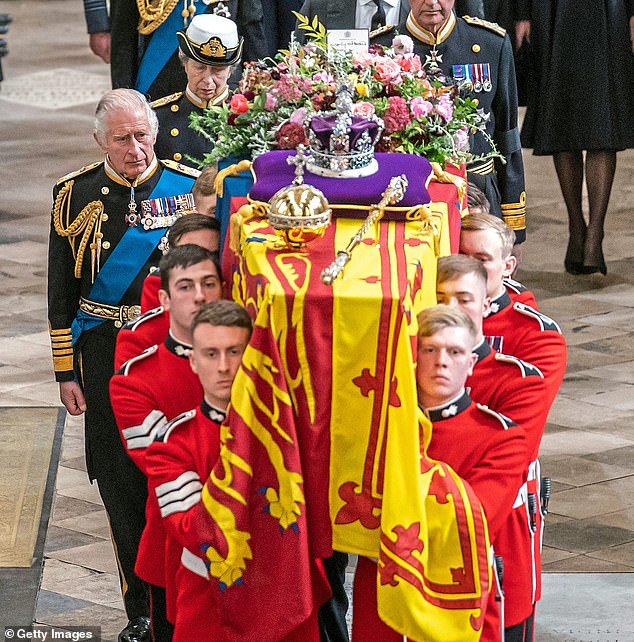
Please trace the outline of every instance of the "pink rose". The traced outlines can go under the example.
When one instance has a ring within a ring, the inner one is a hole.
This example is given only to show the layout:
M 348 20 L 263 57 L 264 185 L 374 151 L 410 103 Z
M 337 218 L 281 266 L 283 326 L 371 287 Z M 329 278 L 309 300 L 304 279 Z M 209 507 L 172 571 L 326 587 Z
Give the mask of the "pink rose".
M 229 102 L 231 110 L 237 114 L 244 113 L 248 110 L 248 100 L 244 95 L 240 94 L 234 94 Z
M 392 43 L 392 47 L 395 53 L 400 54 L 408 54 L 412 52 L 414 47 L 413 40 L 409 36 L 405 35 L 398 35 L 393 39 Z
M 375 114 L 375 108 L 373 104 L 368 102 L 358 102 L 354 103 L 352 108 L 353 114 L 360 116 L 367 117 L 371 116 Z
M 434 111 L 439 115 L 447 122 L 451 120 L 453 112 L 453 105 L 450 99 L 446 96 L 442 96 L 439 101 L 434 108 Z
M 273 111 L 277 105 L 278 101 L 277 97 L 272 94 L 267 92 L 264 104 L 264 109 L 267 111 Z
M 374 65 L 375 74 L 383 83 L 400 84 L 401 78 L 401 68 L 399 64 L 391 58 L 381 57 Z
M 469 144 L 469 138 L 467 130 L 464 126 L 453 134 L 454 141 L 456 148 L 460 151 L 464 151 L 468 150 Z
M 296 109 L 289 118 L 289 122 L 298 125 L 302 126 L 307 114 L 307 109 L 304 107 Z
M 367 52 L 354 52 L 352 57 L 352 61 L 354 65 L 364 68 L 371 66 L 375 60 L 375 56 Z
M 409 104 L 412 115 L 417 119 L 428 116 L 433 110 L 433 106 L 430 102 L 419 96 L 416 96 L 410 100 Z

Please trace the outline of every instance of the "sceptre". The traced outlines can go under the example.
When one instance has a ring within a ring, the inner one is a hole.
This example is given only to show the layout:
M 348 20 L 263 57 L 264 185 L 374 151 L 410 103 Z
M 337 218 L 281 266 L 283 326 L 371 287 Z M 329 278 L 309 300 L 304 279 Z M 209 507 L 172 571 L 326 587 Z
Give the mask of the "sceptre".
M 352 251 L 363 239 L 372 225 L 379 221 L 383 216 L 386 206 L 398 203 L 404 196 L 408 186 L 407 176 L 403 175 L 393 177 L 383 194 L 379 203 L 371 207 L 369 214 L 359 229 L 350 240 L 344 250 L 338 252 L 334 261 L 321 272 L 321 281 L 326 285 L 332 285 L 345 266 L 350 261 Z

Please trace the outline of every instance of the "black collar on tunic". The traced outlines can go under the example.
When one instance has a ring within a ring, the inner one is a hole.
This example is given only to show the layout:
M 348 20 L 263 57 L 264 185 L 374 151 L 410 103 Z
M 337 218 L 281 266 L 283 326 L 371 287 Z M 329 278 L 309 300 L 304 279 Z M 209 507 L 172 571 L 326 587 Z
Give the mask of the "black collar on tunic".
M 511 305 L 512 301 L 506 289 L 499 296 L 492 300 L 488 316 L 492 316 L 497 313 Z
M 472 401 L 465 388 L 460 395 L 444 405 L 430 408 L 423 408 L 421 407 L 424 413 L 432 423 L 448 419 L 457 415 L 464 411 L 471 405 Z
M 491 346 L 487 343 L 484 337 L 479 344 L 473 349 L 473 353 L 477 355 L 477 359 L 476 363 L 479 363 L 487 357 L 491 352 Z
M 169 331 L 164 343 L 165 346 L 169 351 L 177 356 L 184 358 L 188 358 L 192 346 L 179 341 L 172 336 L 171 331 Z
M 214 406 L 211 406 L 204 398 L 200 406 L 200 411 L 205 417 L 211 421 L 216 423 L 221 424 L 225 421 L 226 415 L 226 411 L 220 409 Z

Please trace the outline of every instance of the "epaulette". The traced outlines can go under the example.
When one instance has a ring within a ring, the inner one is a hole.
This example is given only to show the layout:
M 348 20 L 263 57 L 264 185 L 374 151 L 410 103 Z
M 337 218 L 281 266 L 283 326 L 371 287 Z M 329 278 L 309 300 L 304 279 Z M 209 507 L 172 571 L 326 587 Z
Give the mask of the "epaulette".
M 495 355 L 495 360 L 499 362 L 513 364 L 517 366 L 520 370 L 523 379 L 529 376 L 537 376 L 543 379 L 543 374 L 539 368 L 530 363 L 519 358 L 518 357 L 497 352 Z
M 487 414 L 499 421 L 502 426 L 504 430 L 508 430 L 509 428 L 517 425 L 514 421 L 502 414 L 493 410 L 484 404 L 476 403 L 477 408 Z
M 169 159 L 164 159 L 159 162 L 169 169 L 176 171 L 180 173 L 197 179 L 201 172 L 201 171 L 186 165 L 177 162 Z
M 139 316 L 125 323 L 122 327 L 122 329 L 130 330 L 134 331 L 141 325 L 146 322 L 161 315 L 164 311 L 163 306 L 157 306 L 157 307 L 147 311 Z
M 504 277 L 503 283 L 507 289 L 509 289 L 518 294 L 528 291 L 528 289 L 521 283 L 509 277 Z
M 515 302 L 513 306 L 516 311 L 525 316 L 535 319 L 540 325 L 541 331 L 550 330 L 562 334 L 561 328 L 553 319 L 529 306 L 520 302 Z
M 71 172 L 57 180 L 56 184 L 60 184 L 78 176 L 82 174 L 87 173 L 94 170 L 102 165 L 104 161 L 100 161 L 88 165 L 83 167 L 78 170 Z
M 172 103 L 178 100 L 182 97 L 183 93 L 181 90 L 181 92 L 177 92 L 167 96 L 163 97 L 151 102 L 150 105 L 153 109 Z
M 493 32 L 502 37 L 506 36 L 506 31 L 503 27 L 496 23 L 491 22 L 478 17 L 473 17 L 466 15 L 462 17 L 468 24 L 481 27 Z
M 374 30 L 369 33 L 369 38 L 370 40 L 374 38 L 390 32 L 396 29 L 396 25 L 385 25 Z
M 165 424 L 160 431 L 156 434 L 155 441 L 162 442 L 167 442 L 171 433 L 175 428 L 184 424 L 194 418 L 196 414 L 196 408 L 182 413 Z
M 117 372 L 116 374 L 120 374 L 126 376 L 128 375 L 131 368 L 134 364 L 139 362 L 147 358 L 153 354 L 158 350 L 158 344 L 155 344 L 134 357 L 131 358 L 124 363 Z

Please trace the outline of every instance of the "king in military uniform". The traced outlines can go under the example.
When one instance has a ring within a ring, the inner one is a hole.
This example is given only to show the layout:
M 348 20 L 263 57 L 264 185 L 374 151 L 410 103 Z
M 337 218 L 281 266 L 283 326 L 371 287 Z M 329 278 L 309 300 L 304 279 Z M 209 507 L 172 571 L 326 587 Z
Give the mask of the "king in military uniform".
M 106 155 L 105 160 L 63 177 L 55 185 L 49 246 L 48 315 L 55 375 L 60 387 L 60 399 L 71 415 L 85 414 L 86 463 L 90 479 L 96 481 L 108 515 L 119 564 L 124 601 L 130 623 L 119 636 L 121 642 L 134 642 L 148 638 L 148 607 L 145 587 L 133 572 L 140 537 L 143 529 L 146 489 L 144 477 L 126 454 L 120 439 L 108 396 L 108 382 L 113 372 L 116 335 L 121 326 L 140 312 L 139 302 L 143 280 L 152 264 L 157 264 L 161 256 L 158 246 L 167 228 L 181 212 L 192 205 L 191 190 L 197 171 L 172 162 L 157 161 L 153 148 L 158 127 L 156 116 L 143 96 L 134 90 L 118 89 L 105 94 L 97 106 L 94 138 Z
M 243 45 L 243 38 L 239 37 L 235 22 L 214 14 L 202 14 L 194 17 L 186 30 L 177 32 L 179 43 L 179 57 L 187 77 L 186 89 L 157 100 L 150 104 L 156 111 L 160 126 L 155 149 L 158 157 L 181 161 L 186 155 L 201 161 L 205 154 L 211 151 L 213 144 L 206 138 L 189 127 L 191 114 L 203 114 L 204 109 L 226 102 L 229 92 L 227 84 L 234 65 L 240 61 Z
M 462 86 L 469 95 L 477 100 L 480 108 L 489 116 L 485 130 L 493 140 L 506 162 L 498 158 L 472 162 L 467 168 L 469 180 L 476 184 L 486 195 L 491 205 L 491 212 L 505 221 L 515 231 L 518 243 L 525 241 L 525 199 L 524 172 L 517 118 L 517 94 L 512 47 L 505 30 L 497 25 L 478 18 L 457 17 L 453 11 L 454 0 L 410 0 L 411 10 L 405 22 L 398 27 L 400 34 L 409 34 L 414 39 L 414 51 L 431 69 L 436 68 Z M 471 152 L 476 156 L 487 154 L 491 148 L 486 137 L 478 133 L 471 141 Z M 382 44 L 390 44 L 393 34 L 385 33 L 373 41 Z

